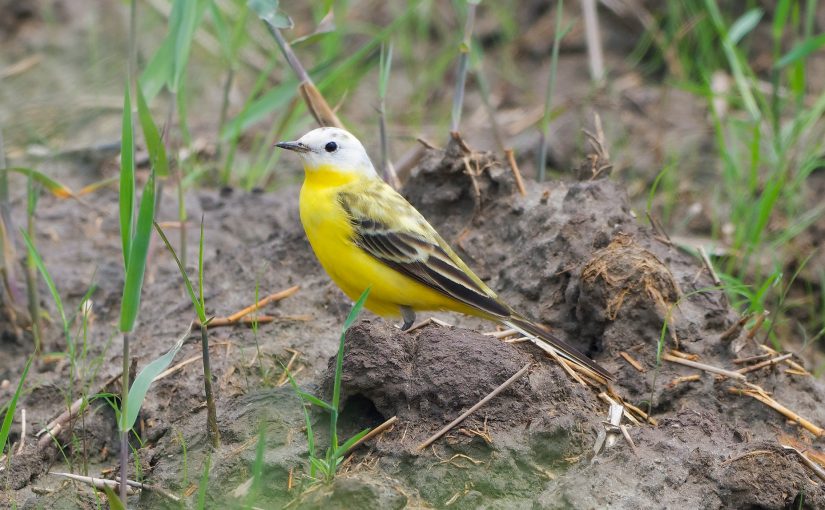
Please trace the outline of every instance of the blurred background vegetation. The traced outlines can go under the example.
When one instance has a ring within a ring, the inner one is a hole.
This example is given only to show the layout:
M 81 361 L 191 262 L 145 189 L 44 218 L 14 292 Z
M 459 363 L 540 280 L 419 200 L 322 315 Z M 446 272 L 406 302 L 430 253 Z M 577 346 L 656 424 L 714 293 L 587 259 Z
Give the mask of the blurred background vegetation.
M 281 12 L 295 23 L 282 33 L 344 125 L 363 140 L 377 165 L 381 159 L 380 110 L 386 115 L 388 159 L 400 167 L 417 151 L 419 137 L 439 147 L 448 140 L 459 53 L 468 50 L 468 73 L 460 132 L 475 150 L 513 148 L 524 176 L 536 178 L 542 153 L 548 179 L 567 179 L 589 149 L 583 129 L 594 130 L 598 113 L 613 166 L 612 178 L 624 182 L 640 221 L 657 221 L 679 248 L 707 252 L 737 308 L 759 322 L 770 340 L 814 355 L 825 324 L 825 287 L 823 124 L 825 105 L 825 6 L 814 0 L 721 2 L 714 0 L 649 1 L 605 0 L 597 3 L 597 19 L 585 21 L 583 2 L 491 1 L 479 3 L 469 45 L 462 44 L 469 9 L 466 1 L 328 1 L 282 3 Z M 299 182 L 302 172 L 294 162 L 282 163 L 271 145 L 279 139 L 293 139 L 315 125 L 297 91 L 297 79 L 268 30 L 246 0 L 136 1 L 135 34 L 136 66 L 153 115 L 162 129 L 181 199 L 186 188 L 224 186 L 269 190 Z M 76 189 L 116 177 L 122 107 L 130 52 L 130 6 L 129 2 L 43 0 L 27 2 L 1 0 L 0 9 L 0 131 L 8 165 L 38 168 Z M 25 180 L 11 180 L 8 200 L 26 201 Z M 87 160 L 85 177 L 62 171 L 65 160 Z M 594 58 L 587 28 L 592 21 L 603 59 Z M 541 150 L 543 126 L 547 125 L 546 150 Z M 554 41 L 558 41 L 558 61 L 552 58 Z M 139 138 L 138 161 L 146 153 Z

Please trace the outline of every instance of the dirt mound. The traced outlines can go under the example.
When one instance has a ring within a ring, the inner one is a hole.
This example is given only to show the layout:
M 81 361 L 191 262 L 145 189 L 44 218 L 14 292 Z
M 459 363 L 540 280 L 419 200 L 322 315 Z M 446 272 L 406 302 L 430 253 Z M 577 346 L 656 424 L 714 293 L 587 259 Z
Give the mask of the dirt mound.
M 496 500 L 503 505 L 527 506 L 534 497 L 541 507 L 748 507 L 825 506 L 825 492 L 795 454 L 782 449 L 776 437 L 779 431 L 815 439 L 757 401 L 728 392 L 734 383 L 668 362 L 656 368 L 659 341 L 714 366 L 736 369 L 732 359 L 762 352 L 741 333 L 727 331 L 739 320 L 698 259 L 683 253 L 638 223 L 621 188 L 607 179 L 532 187 L 524 199 L 510 193 L 509 172 L 483 154 L 481 165 L 454 145 L 445 152 L 432 152 L 403 191 L 442 232 L 452 232 L 452 242 L 505 300 L 555 329 L 614 372 L 617 392 L 642 409 L 651 405 L 659 425 L 633 427 L 631 435 L 638 446 L 635 455 L 626 444 L 590 461 L 596 432 L 607 411 L 595 393 L 578 385 L 536 349 L 508 344 L 465 330 L 431 326 L 407 334 L 382 322 L 364 322 L 348 332 L 343 384 L 347 394 L 369 399 L 382 418 L 398 416 L 403 423 L 375 446 L 386 470 L 420 488 L 424 500 L 445 502 L 455 495 L 458 508 L 473 508 L 491 494 L 477 487 L 493 484 L 501 464 L 520 463 L 519 477 L 535 480 L 542 466 L 551 471 L 551 480 L 526 486 L 496 487 Z M 753 372 L 747 377 L 816 423 L 825 423 L 825 408 L 819 405 L 825 393 L 820 382 L 775 368 Z M 432 452 L 445 461 L 434 466 L 414 446 L 472 405 L 530 360 L 535 363 L 530 373 L 468 419 Z M 417 470 L 425 465 L 441 481 L 442 491 L 433 490 Z M 686 374 L 699 374 L 698 380 L 673 385 L 668 382 Z M 618 355 L 624 351 L 640 365 L 637 369 Z M 444 214 L 457 203 L 467 207 L 457 214 Z M 458 465 L 466 471 L 463 478 L 452 472 Z M 466 168 L 485 168 L 470 177 Z M 437 181 L 437 193 L 426 192 Z M 475 197 L 473 189 L 488 190 Z

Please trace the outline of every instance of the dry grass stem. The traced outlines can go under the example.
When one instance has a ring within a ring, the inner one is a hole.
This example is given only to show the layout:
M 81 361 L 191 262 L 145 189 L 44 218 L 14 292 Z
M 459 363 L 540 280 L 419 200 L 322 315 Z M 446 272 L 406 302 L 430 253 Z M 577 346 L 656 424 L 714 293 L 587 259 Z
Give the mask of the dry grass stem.
M 280 386 L 286 382 L 287 380 L 293 365 L 300 353 L 296 350 L 291 350 L 292 354 L 288 362 L 284 368 L 284 371 L 275 385 Z
M 530 369 L 530 363 L 528 363 L 506 381 L 499 386 L 477 403 L 450 423 L 444 427 L 418 446 L 418 450 L 423 450 L 433 443 L 457 425 L 508 387 L 525 374 Z
M 186 366 L 190 364 L 198 361 L 202 359 L 202 355 L 199 354 L 183 361 L 169 368 L 161 373 L 153 379 L 153 383 L 159 381 L 180 370 Z
M 675 378 L 669 383 L 668 383 L 667 387 L 672 389 L 681 384 L 687 382 L 696 382 L 701 380 L 701 375 L 697 374 L 687 376 L 683 376 Z
M 770 313 L 766 310 L 762 314 L 758 315 L 754 324 L 749 330 L 747 336 L 748 340 L 752 340 L 761 327 L 765 320 Z
M 724 466 L 745 458 L 761 455 L 768 455 L 776 453 L 771 450 L 763 450 L 754 450 L 731 458 L 721 463 L 720 466 Z
M 762 361 L 771 357 L 770 353 L 760 354 L 743 358 L 739 358 L 732 360 L 732 364 L 746 364 L 754 362 Z
M 773 358 L 768 359 L 753 365 L 737 370 L 737 372 L 743 374 L 758 370 L 765 367 L 774 365 L 778 363 L 782 362 L 792 357 L 793 353 L 786 353 L 786 354 Z
M 684 365 L 693 368 L 735 379 L 744 381 L 747 379 L 743 374 L 714 366 L 685 359 L 671 355 L 671 354 L 666 353 L 661 356 L 663 360 Z
M 514 177 L 517 188 L 519 192 L 522 196 L 526 196 L 526 192 L 520 170 L 515 159 L 513 149 L 505 149 L 505 155 L 506 157 Z
M 739 334 L 747 322 L 752 316 L 752 314 L 746 314 L 736 322 L 729 328 L 719 336 L 720 341 L 727 341 L 735 339 Z
M 453 327 L 455 326 L 444 321 L 432 317 L 428 317 L 428 318 L 413 326 L 406 330 L 406 333 L 410 333 L 431 324 L 434 324 L 443 327 Z
M 96 489 L 103 490 L 105 486 L 114 490 L 120 488 L 120 483 L 114 480 L 78 475 L 72 473 L 56 472 L 48 472 L 52 475 L 65 478 L 92 486 Z M 127 494 L 136 494 L 135 489 L 127 483 Z
M 208 321 L 209 328 L 243 324 L 267 323 L 279 320 L 279 318 L 265 315 L 246 318 L 246 316 L 258 310 L 272 302 L 279 301 L 288 297 L 296 293 L 301 287 L 296 285 L 287 289 L 271 294 L 267 296 L 255 303 L 241 310 L 226 317 L 215 317 Z M 195 320 L 194 326 L 200 327 L 201 325 L 199 320 Z
M 801 459 L 803 463 L 813 471 L 821 480 L 825 481 L 825 470 L 818 464 L 814 462 L 809 458 L 805 454 L 805 453 L 794 447 L 782 444 L 779 445 L 784 449 L 794 451 Z
M 710 276 L 714 286 L 720 287 L 722 286 L 722 282 L 715 270 L 704 247 L 700 245 L 698 249 L 702 261 Z
M 21 412 L 21 426 L 20 443 L 17 450 L 18 455 L 22 453 L 25 446 L 27 429 L 26 409 L 22 407 Z
M 692 361 L 697 361 L 700 359 L 698 355 L 694 354 L 686 353 L 672 348 L 669 352 L 673 356 Z
M 481 333 L 485 336 L 490 336 L 494 338 L 500 339 L 504 338 L 518 334 L 517 330 L 510 328 L 506 329 Z
M 628 353 L 624 351 L 620 351 L 619 355 L 623 358 L 632 366 L 638 371 L 643 373 L 646 372 L 645 368 L 639 361 L 634 358 Z
M 345 454 L 351 452 L 359 446 L 364 443 L 372 439 L 381 434 L 394 425 L 398 420 L 396 415 L 392 417 L 373 429 L 350 447 Z
M 732 394 L 749 396 L 765 404 L 818 437 L 825 435 L 825 429 L 814 424 L 778 402 L 772 397 L 762 390 L 746 389 L 731 387 L 727 389 Z

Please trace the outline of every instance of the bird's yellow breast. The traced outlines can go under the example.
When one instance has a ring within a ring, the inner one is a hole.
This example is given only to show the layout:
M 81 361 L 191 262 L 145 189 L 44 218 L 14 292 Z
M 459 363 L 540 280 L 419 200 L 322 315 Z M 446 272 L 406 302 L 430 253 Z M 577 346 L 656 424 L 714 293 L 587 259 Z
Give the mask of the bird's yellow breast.
M 340 192 L 357 193 L 359 189 L 370 187 L 369 178 L 336 171 L 328 167 L 320 167 L 307 171 L 300 195 L 300 216 L 308 239 L 319 261 L 331 278 L 350 299 L 356 300 L 369 285 L 371 290 L 366 307 L 380 316 L 400 316 L 400 306 L 406 306 L 416 310 L 432 310 L 449 309 L 473 314 L 469 308 L 442 294 L 423 285 L 380 262 L 356 245 L 353 238 L 353 227 L 347 214 L 338 199 Z

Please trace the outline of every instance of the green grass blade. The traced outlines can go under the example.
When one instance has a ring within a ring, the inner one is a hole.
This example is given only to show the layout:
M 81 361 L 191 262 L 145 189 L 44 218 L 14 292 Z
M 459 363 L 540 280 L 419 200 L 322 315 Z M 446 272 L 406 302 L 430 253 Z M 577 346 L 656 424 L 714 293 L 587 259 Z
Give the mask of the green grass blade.
M 119 497 L 109 485 L 104 485 L 103 489 L 106 495 L 110 510 L 126 510 L 126 507 Z
M 204 282 L 203 258 L 204 250 L 204 218 L 202 214 L 201 221 L 199 243 L 198 270 L 198 285 L 200 305 L 200 313 L 203 314 L 205 321 L 205 309 Z
M 275 29 L 289 29 L 293 27 L 291 19 L 280 10 L 278 0 L 249 0 L 248 5 L 259 17 L 263 21 Z
M 58 312 L 60 316 L 64 334 L 68 342 L 69 336 L 69 325 L 66 317 L 62 300 L 58 292 L 55 284 L 43 260 L 26 231 L 21 228 L 21 232 L 30 255 L 44 279 L 55 302 Z
M 154 360 L 145 366 L 138 374 L 129 390 L 128 396 L 126 413 L 123 430 L 127 430 L 131 429 L 135 422 L 149 388 L 155 378 L 169 366 L 191 332 L 194 325 L 190 324 L 186 331 L 180 336 L 170 350 L 162 356 Z
M 195 31 L 201 20 L 207 6 L 207 2 L 203 0 L 176 0 L 173 9 L 180 7 L 180 21 L 174 26 L 169 25 L 175 38 L 175 52 L 171 87 L 173 91 L 178 92 L 188 62 Z
M 169 175 L 168 162 L 165 149 L 160 134 L 152 117 L 142 90 L 139 86 L 137 92 L 138 114 L 140 122 L 149 154 L 152 167 L 158 177 L 166 177 Z
M 195 294 L 191 281 L 177 254 L 160 226 L 154 221 L 154 227 L 165 245 L 172 255 L 176 263 L 183 278 L 186 290 L 194 306 L 199 320 L 201 324 L 205 324 L 207 320 L 205 313 L 205 309 Z
M 121 163 L 119 189 L 120 226 L 124 264 L 124 268 L 128 267 L 129 255 L 133 233 L 134 215 L 135 185 L 134 139 L 130 92 L 128 84 L 125 88 L 122 121 L 121 152 Z
M 60 198 L 65 198 L 74 197 L 75 193 L 67 186 L 55 180 L 43 173 L 29 168 L 13 167 L 0 169 L 0 172 L 14 172 L 25 176 L 40 184 L 48 191 Z
M 155 98 L 160 91 L 171 81 L 173 72 L 174 60 L 174 40 L 167 36 L 160 47 L 153 56 L 140 76 L 139 83 L 146 99 L 150 101 Z
M 26 365 L 25 365 L 15 392 L 11 400 L 8 405 L 4 419 L 0 431 L 0 456 L 4 451 L 8 438 L 12 421 L 15 413 L 17 403 L 22 392 L 23 385 L 25 381 L 33 359 L 33 355 L 27 361 Z
M 155 172 L 152 171 L 142 193 L 135 234 L 131 244 L 129 259 L 129 264 L 127 268 L 121 305 L 120 326 L 120 331 L 126 333 L 133 330 L 139 310 L 141 292 L 150 242 L 155 208 L 156 184 Z
M 206 495 L 209 479 L 209 474 L 211 466 L 211 454 L 207 456 L 207 457 L 199 483 L 198 496 L 196 506 L 197 510 L 204 510 L 206 505 Z
M 780 69 L 805 58 L 814 52 L 825 46 L 825 32 L 815 37 L 809 38 L 797 44 L 775 64 L 775 67 Z
M 363 430 L 348 440 L 339 447 L 334 453 L 334 457 L 339 458 L 346 454 L 346 453 L 351 447 L 365 436 L 371 431 L 371 427 Z
M 764 14 L 762 10 L 758 8 L 753 8 L 736 20 L 731 26 L 728 33 L 728 36 L 733 44 L 737 44 L 749 33 L 756 27 Z

